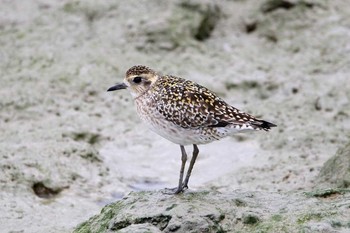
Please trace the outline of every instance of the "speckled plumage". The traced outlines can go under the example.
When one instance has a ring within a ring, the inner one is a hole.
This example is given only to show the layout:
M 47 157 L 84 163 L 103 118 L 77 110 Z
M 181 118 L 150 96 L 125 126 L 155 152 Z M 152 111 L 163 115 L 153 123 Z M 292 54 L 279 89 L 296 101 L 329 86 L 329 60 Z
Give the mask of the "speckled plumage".
M 126 72 L 126 76 L 139 75 L 143 74 L 148 73 L 155 75 L 157 73 L 148 67 L 144 66 L 134 66 L 132 67 Z
M 134 98 L 139 116 L 151 129 L 160 135 L 169 140 L 180 145 L 182 150 L 184 145 L 194 144 L 195 150 L 198 150 L 197 145 L 211 142 L 244 130 L 263 130 L 267 131 L 275 125 L 266 121 L 258 119 L 233 107 L 228 104 L 214 93 L 206 88 L 194 82 L 170 75 L 161 75 L 146 66 L 135 66 L 126 71 L 126 76 L 123 83 L 110 88 L 109 91 L 127 88 L 129 89 Z M 190 165 L 188 178 L 184 185 L 187 186 L 188 179 L 192 169 Z M 182 191 L 183 186 L 181 190 L 179 183 L 178 191 Z
M 229 105 L 215 94 L 206 88 L 194 82 L 173 76 L 166 75 L 158 77 L 156 82 L 150 88 L 150 89 L 135 99 L 139 115 L 154 131 L 173 142 L 182 145 L 207 143 L 238 132 L 242 130 L 257 130 L 262 129 L 267 130 L 271 127 L 262 121 Z M 141 72 L 155 74 L 155 72 L 146 67 L 142 70 L 143 67 L 137 66 L 127 71 L 127 76 L 133 74 L 140 75 Z M 138 73 L 133 73 L 136 69 Z

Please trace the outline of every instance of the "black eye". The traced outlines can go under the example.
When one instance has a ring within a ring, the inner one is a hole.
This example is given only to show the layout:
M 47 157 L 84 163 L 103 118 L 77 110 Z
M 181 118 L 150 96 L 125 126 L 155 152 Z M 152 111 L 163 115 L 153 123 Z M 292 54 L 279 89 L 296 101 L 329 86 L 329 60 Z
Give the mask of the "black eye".
M 142 78 L 138 76 L 134 78 L 133 81 L 135 83 L 140 83 L 142 80 Z

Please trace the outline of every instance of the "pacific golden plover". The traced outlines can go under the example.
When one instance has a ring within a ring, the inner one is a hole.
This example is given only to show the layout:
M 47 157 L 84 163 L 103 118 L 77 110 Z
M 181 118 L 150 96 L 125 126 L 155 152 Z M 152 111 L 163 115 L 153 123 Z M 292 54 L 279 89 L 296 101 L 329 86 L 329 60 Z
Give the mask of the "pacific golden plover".
M 132 66 L 126 73 L 123 83 L 117 84 L 106 91 L 113 91 L 123 89 L 128 89 L 133 97 L 140 117 L 153 131 L 165 138 L 175 143 L 180 145 L 182 156 L 181 158 L 182 162 L 181 166 L 178 186 L 174 190 L 176 195 L 188 187 L 188 184 L 193 167 L 199 152 L 197 145 L 204 144 L 229 136 L 241 131 L 250 130 L 263 130 L 267 131 L 276 125 L 266 121 L 258 119 L 233 107 L 228 104 L 214 93 L 206 88 L 194 82 L 170 75 L 161 75 L 146 66 Z M 187 156 L 184 146 L 193 144 L 193 154 L 185 179 L 183 179 Z

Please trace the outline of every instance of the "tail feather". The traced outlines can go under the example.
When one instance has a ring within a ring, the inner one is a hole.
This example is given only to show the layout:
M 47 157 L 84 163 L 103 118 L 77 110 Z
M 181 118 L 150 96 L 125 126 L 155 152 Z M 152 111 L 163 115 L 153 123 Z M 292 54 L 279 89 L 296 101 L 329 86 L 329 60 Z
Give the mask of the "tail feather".
M 263 120 L 258 120 L 251 123 L 251 124 L 257 128 L 255 129 L 262 129 L 266 131 L 268 131 L 272 128 L 270 127 L 276 127 L 278 126 L 274 124 Z

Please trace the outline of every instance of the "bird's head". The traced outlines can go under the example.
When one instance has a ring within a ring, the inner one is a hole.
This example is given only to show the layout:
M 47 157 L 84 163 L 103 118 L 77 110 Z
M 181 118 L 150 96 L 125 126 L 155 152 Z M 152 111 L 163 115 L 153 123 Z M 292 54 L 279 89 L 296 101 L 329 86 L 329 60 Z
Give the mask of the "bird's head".
M 134 66 L 129 69 L 126 73 L 123 83 L 117 84 L 109 88 L 107 91 L 113 91 L 123 89 L 129 89 L 129 90 L 134 98 L 136 98 L 141 95 L 145 93 L 157 80 L 159 76 L 155 71 L 145 66 L 140 65 L 138 66 Z

